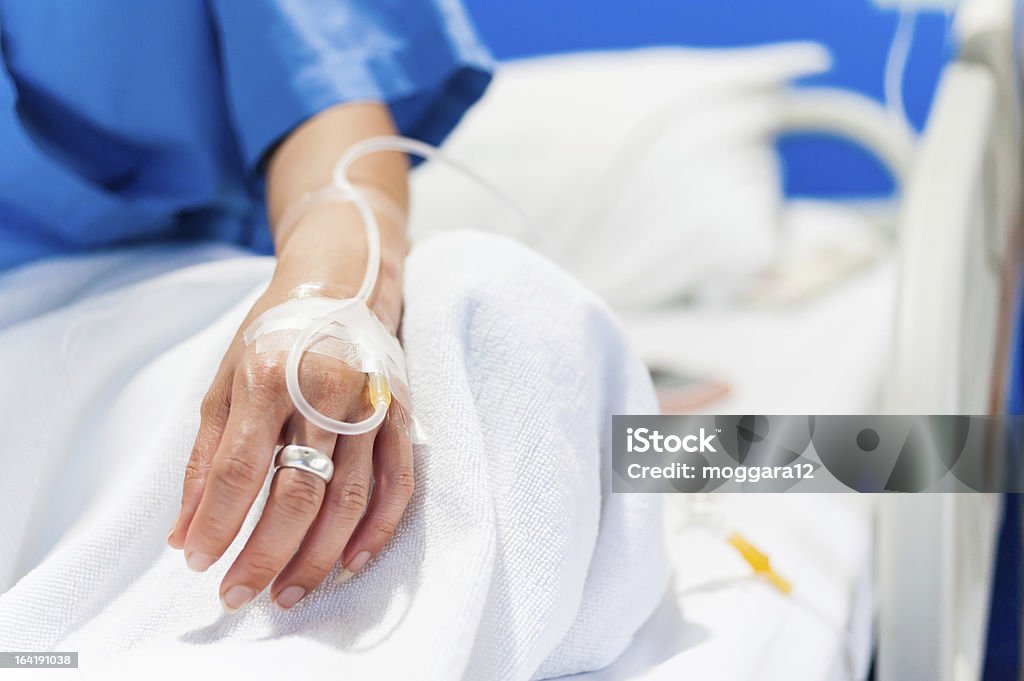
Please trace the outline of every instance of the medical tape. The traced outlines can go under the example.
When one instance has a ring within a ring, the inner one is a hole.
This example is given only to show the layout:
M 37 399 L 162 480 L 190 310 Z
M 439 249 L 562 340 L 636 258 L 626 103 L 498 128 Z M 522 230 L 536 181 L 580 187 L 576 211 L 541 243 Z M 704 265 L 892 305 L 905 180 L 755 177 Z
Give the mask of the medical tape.
M 351 146 L 336 163 L 330 185 L 304 195 L 284 213 L 276 231 L 280 240 L 312 207 L 333 203 L 349 203 L 355 208 L 364 227 L 367 250 L 367 267 L 358 290 L 350 299 L 329 296 L 321 285 L 313 284 L 302 286 L 289 301 L 265 311 L 242 332 L 246 346 L 253 345 L 257 352 L 287 352 L 285 367 L 286 388 L 298 412 L 315 426 L 340 435 L 356 435 L 375 431 L 387 417 L 393 399 L 401 403 L 401 415 L 408 414 L 412 423 L 411 439 L 415 443 L 425 442 L 425 433 L 411 413 L 411 402 L 404 356 L 400 344 L 367 306 L 380 274 L 382 245 L 380 227 L 372 204 L 399 224 L 404 224 L 404 212 L 380 190 L 353 184 L 348 177 L 348 169 L 358 159 L 375 153 L 400 151 L 426 158 L 441 160 L 468 176 L 519 212 L 518 207 L 493 186 L 466 167 L 442 154 L 436 148 L 413 139 L 389 136 L 366 139 Z M 299 380 L 301 358 L 308 351 L 337 359 L 368 376 L 367 391 L 373 413 L 362 421 L 348 422 L 334 419 L 318 411 L 303 395 Z M 533 226 L 532 222 L 524 215 L 525 224 Z
M 243 332 L 243 342 L 258 353 L 291 352 L 300 335 L 313 327 L 313 332 L 301 353 L 313 353 L 339 360 L 348 366 L 371 377 L 380 374 L 387 376 L 391 395 L 411 416 L 411 397 L 404 353 L 399 342 L 360 298 L 339 299 L 318 295 L 309 295 L 290 299 L 265 311 L 250 323 Z M 417 428 L 413 419 L 413 434 L 420 434 L 414 441 L 422 441 L 422 429 Z M 308 291 L 313 287 L 305 286 L 299 288 Z

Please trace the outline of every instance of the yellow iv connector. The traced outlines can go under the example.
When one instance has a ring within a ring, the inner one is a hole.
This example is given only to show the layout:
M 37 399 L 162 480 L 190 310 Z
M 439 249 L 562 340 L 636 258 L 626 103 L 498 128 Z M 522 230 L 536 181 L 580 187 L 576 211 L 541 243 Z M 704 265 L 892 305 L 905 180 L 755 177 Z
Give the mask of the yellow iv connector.
M 375 409 L 379 404 L 389 408 L 392 397 L 388 378 L 386 373 L 374 371 L 368 375 L 368 391 L 371 404 Z
M 779 591 L 784 594 L 789 594 L 792 590 L 792 585 L 772 568 L 770 561 L 767 556 L 752 545 L 738 533 L 733 533 L 728 536 L 727 540 L 740 554 L 756 573 L 766 579 Z

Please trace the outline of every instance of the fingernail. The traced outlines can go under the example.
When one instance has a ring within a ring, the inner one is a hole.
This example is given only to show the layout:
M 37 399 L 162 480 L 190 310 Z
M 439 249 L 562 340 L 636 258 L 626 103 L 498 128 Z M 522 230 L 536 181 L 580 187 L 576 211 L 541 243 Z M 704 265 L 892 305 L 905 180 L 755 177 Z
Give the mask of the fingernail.
M 289 586 L 281 591 L 278 595 L 275 602 L 278 607 L 286 610 L 294 606 L 306 594 L 306 590 L 299 586 Z
M 177 528 L 178 523 L 180 519 L 180 511 L 179 514 L 175 519 L 167 535 L 166 541 L 169 545 L 172 536 L 173 536 Z
M 215 562 L 216 558 L 210 555 L 197 552 L 189 552 L 185 555 L 187 566 L 192 570 L 198 572 L 204 572 Z
M 251 601 L 256 594 L 256 590 L 242 585 L 237 585 L 228 589 L 224 594 L 222 598 L 222 604 L 225 611 L 229 614 L 235 613 Z
M 372 555 L 367 551 L 363 551 L 358 553 L 335 579 L 335 584 L 340 584 L 347 581 L 362 569 L 369 560 Z

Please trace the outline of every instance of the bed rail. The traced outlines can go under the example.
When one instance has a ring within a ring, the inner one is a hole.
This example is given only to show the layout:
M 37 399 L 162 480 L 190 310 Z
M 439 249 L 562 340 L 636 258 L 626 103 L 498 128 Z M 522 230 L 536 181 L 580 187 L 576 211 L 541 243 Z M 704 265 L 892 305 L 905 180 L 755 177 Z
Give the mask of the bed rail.
M 977 0 L 966 4 L 957 18 L 960 53 L 943 74 L 927 128 L 920 143 L 904 193 L 899 229 L 900 282 L 895 330 L 883 401 L 888 413 L 931 414 L 990 414 L 1003 412 L 1011 348 L 1015 282 L 1019 272 L 1021 154 L 1018 99 L 1012 57 L 1012 0 Z M 879 523 L 879 680 L 925 679 L 963 681 L 981 678 L 1001 495 L 965 494 L 888 495 L 881 500 Z

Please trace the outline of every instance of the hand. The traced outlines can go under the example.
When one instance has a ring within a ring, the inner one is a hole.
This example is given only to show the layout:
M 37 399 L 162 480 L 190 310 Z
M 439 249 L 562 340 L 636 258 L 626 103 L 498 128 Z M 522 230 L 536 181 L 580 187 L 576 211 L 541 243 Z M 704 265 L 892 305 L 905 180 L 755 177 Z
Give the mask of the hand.
M 168 537 L 168 544 L 184 551 L 188 567 L 201 573 L 220 558 L 239 531 L 266 478 L 277 445 L 298 444 L 313 447 L 333 457 L 336 472 L 328 485 L 312 473 L 286 468 L 275 473 L 267 503 L 251 536 L 223 579 L 219 594 L 229 613 L 243 607 L 272 582 L 271 597 L 279 607 L 288 609 L 313 590 L 340 561 L 345 568 L 338 581 L 360 571 L 384 546 L 395 531 L 413 491 L 412 451 L 405 413 L 395 402 L 379 430 L 359 436 L 340 436 L 314 427 L 295 411 L 285 387 L 284 369 L 287 352 L 257 352 L 243 344 L 242 331 L 259 313 L 284 301 L 297 284 L 338 276 L 338 271 L 363 273 L 365 246 L 357 229 L 339 230 L 337 211 L 331 221 L 315 214 L 300 224 L 279 256 L 274 279 L 238 331 L 202 404 L 200 428 L 185 473 L 180 514 Z M 331 358 L 307 352 L 299 369 L 303 392 L 315 408 L 334 419 L 359 421 L 372 411 L 366 394 L 366 376 Z M 400 264 L 404 246 L 389 249 L 386 241 L 381 279 L 372 305 L 394 332 L 400 312 Z M 341 286 L 349 295 L 359 285 L 357 275 Z

